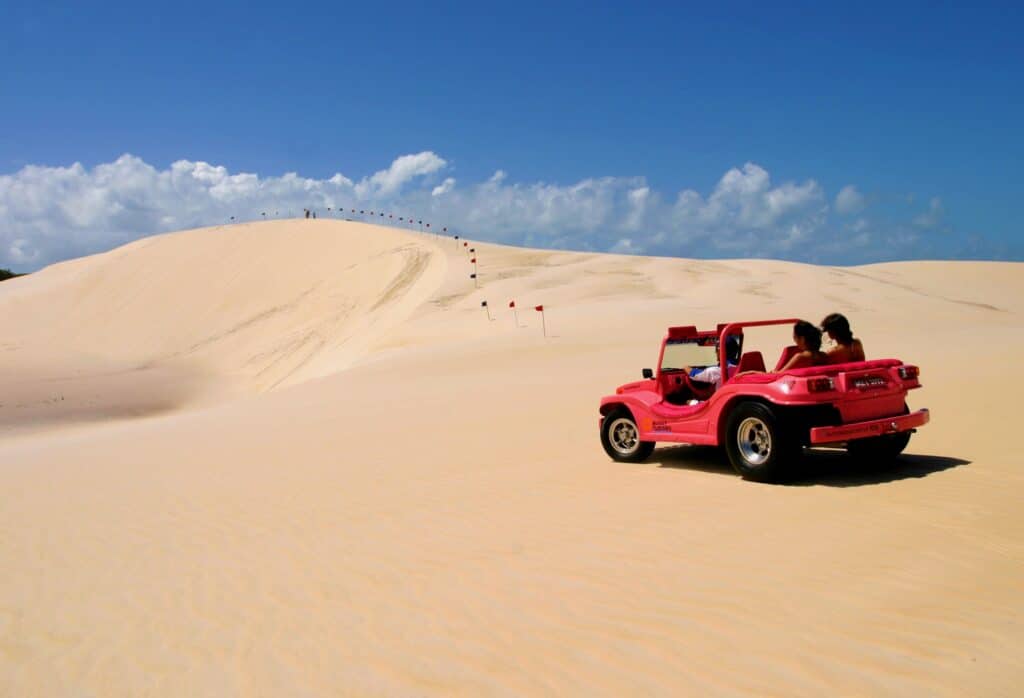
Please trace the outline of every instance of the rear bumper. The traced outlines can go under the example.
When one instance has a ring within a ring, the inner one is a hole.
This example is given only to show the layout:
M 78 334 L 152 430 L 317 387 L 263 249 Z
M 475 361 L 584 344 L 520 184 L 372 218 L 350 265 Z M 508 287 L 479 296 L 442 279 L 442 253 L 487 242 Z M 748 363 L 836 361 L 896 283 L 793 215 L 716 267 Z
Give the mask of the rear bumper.
M 810 429 L 810 444 L 817 444 L 842 442 L 896 433 L 910 430 L 928 423 L 930 418 L 928 409 L 921 409 L 910 414 L 833 426 L 818 427 Z

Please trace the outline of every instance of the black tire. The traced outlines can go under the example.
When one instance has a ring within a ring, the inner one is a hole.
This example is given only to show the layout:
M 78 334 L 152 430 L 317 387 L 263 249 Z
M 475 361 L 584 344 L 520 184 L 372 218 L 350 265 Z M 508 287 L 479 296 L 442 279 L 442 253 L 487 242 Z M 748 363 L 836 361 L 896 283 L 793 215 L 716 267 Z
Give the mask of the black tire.
M 892 434 L 888 434 L 876 437 L 854 440 L 847 443 L 847 453 L 860 463 L 871 466 L 883 466 L 890 465 L 903 451 L 907 447 L 912 434 L 911 430 Z M 910 413 L 909 407 L 905 403 L 901 414 L 905 415 Z
M 601 442 L 606 452 L 613 460 L 621 462 L 641 462 L 647 459 L 654 450 L 655 442 L 639 441 L 639 429 L 631 412 L 626 407 L 618 407 L 606 416 L 603 422 L 601 432 Z
M 769 406 L 758 402 L 741 402 L 730 412 L 726 425 L 725 448 L 730 462 L 736 471 L 745 479 L 758 482 L 772 482 L 781 480 L 788 470 L 798 463 L 802 450 L 801 442 L 783 424 L 776 410 Z
M 911 431 L 907 431 L 870 438 L 854 440 L 847 443 L 847 450 L 850 456 L 865 465 L 880 466 L 891 464 L 903 451 L 907 446 L 911 437 Z

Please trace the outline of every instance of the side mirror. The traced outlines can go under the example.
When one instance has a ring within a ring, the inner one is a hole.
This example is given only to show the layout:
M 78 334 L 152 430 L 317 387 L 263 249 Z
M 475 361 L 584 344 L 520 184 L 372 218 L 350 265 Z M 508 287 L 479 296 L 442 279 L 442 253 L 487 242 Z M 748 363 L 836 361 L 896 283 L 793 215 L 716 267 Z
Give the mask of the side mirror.
M 654 377 L 653 370 L 649 368 L 642 368 L 642 377 L 645 379 L 651 379 Z

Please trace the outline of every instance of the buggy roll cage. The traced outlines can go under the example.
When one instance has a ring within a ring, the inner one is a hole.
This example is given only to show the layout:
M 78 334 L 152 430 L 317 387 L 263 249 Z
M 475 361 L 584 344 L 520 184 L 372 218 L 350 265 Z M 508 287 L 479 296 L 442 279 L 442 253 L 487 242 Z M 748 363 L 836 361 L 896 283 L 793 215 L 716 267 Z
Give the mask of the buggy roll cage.
M 658 359 L 656 379 L 660 378 L 662 365 L 666 346 L 672 341 L 681 342 L 691 340 L 695 341 L 712 339 L 717 342 L 719 357 L 719 363 L 723 378 L 728 375 L 727 369 L 726 340 L 727 336 L 738 336 L 742 338 L 744 328 L 755 327 L 785 325 L 792 325 L 800 320 L 796 318 L 725 323 L 719 323 L 714 331 L 698 331 L 696 326 L 684 326 L 670 327 L 667 334 L 662 343 Z

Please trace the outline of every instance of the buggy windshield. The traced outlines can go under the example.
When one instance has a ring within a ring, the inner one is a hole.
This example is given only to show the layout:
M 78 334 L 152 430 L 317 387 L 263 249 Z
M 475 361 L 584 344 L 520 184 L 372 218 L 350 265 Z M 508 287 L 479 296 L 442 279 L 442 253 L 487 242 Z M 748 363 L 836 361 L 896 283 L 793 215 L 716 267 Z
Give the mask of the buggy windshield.
M 665 347 L 660 371 L 668 371 L 681 369 L 686 366 L 695 367 L 704 367 L 718 365 L 719 361 L 718 348 L 717 344 L 711 343 L 702 344 L 692 340 L 669 340 Z

